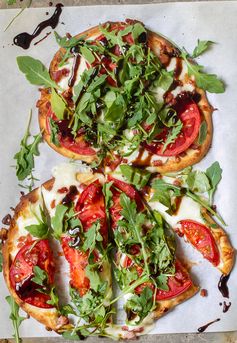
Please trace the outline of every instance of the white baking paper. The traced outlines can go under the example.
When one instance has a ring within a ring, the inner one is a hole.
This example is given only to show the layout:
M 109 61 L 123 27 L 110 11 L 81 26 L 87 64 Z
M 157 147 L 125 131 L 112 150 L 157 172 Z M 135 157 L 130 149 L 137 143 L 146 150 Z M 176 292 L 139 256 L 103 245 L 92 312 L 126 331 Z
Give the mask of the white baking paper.
M 228 224 L 227 230 L 234 246 L 237 246 L 237 158 L 236 154 L 237 138 L 237 64 L 236 60 L 237 46 L 237 2 L 211 2 L 174 3 L 147 5 L 96 6 L 64 8 L 57 30 L 61 35 L 69 32 L 73 35 L 99 23 L 109 20 L 117 21 L 127 18 L 135 18 L 144 22 L 149 29 L 160 32 L 173 40 L 180 46 L 184 46 L 188 51 L 192 51 L 198 38 L 204 40 L 210 40 L 216 42 L 211 50 L 198 59 L 199 63 L 207 66 L 206 70 L 210 73 L 215 73 L 225 81 L 227 87 L 224 95 L 209 94 L 208 97 L 212 105 L 217 109 L 213 114 L 214 134 L 212 147 L 207 157 L 197 166 L 204 169 L 217 159 L 223 168 L 223 178 L 215 198 L 218 209 Z M 25 129 L 29 109 L 33 108 L 33 118 L 32 133 L 38 132 L 36 102 L 39 95 L 37 88 L 29 84 L 18 70 L 15 59 L 19 55 L 29 55 L 39 59 L 48 66 L 53 54 L 58 49 L 52 34 L 44 41 L 26 51 L 16 46 L 12 46 L 12 40 L 15 35 L 23 31 L 32 32 L 39 22 L 45 19 L 45 12 L 50 9 L 27 9 L 4 34 L 3 29 L 18 10 L 0 10 L 0 192 L 1 196 L 0 207 L 1 218 L 9 211 L 9 207 L 18 204 L 20 189 L 15 174 L 13 156 L 19 148 L 19 143 Z M 219 322 L 211 326 L 207 331 L 229 331 L 237 329 L 237 271 L 235 267 L 229 281 L 231 308 L 226 314 L 222 314 L 222 308 L 219 304 L 223 299 L 217 288 L 217 284 L 220 276 L 219 272 L 215 269 L 187 244 L 182 244 L 181 251 L 193 261 L 199 262 L 192 269 L 191 273 L 194 279 L 201 288 L 207 289 L 209 295 L 204 298 L 198 294 L 191 299 L 180 305 L 158 321 L 152 333 L 180 333 L 197 332 L 197 328 L 206 323 L 217 318 L 222 318 Z M 36 170 L 35 175 L 42 181 L 49 179 L 51 167 L 66 159 L 58 155 L 45 144 L 40 147 L 40 157 L 36 159 Z M 4 297 L 8 294 L 2 275 L 0 279 L 0 337 L 10 337 L 12 333 L 11 323 L 9 319 L 9 309 Z M 23 322 L 20 331 L 22 337 L 44 337 L 56 335 L 46 331 L 43 326 L 31 319 Z M 45 30 L 41 37 L 50 30 Z

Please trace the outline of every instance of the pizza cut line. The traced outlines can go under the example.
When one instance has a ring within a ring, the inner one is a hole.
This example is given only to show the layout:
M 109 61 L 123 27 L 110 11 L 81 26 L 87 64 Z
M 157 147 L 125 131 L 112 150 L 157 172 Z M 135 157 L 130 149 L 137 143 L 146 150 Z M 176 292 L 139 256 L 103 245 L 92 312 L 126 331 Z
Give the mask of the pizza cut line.
M 70 164 L 55 168 L 52 179 L 22 198 L 16 209 L 3 250 L 4 263 L 3 267 L 5 279 L 11 294 L 22 309 L 47 327 L 64 335 L 74 333 L 79 336 L 88 335 L 92 331 L 100 335 L 106 335 L 124 338 L 129 338 L 146 333 L 155 319 L 160 317 L 175 306 L 193 296 L 199 289 L 192 281 L 187 271 L 176 255 L 174 241 L 170 232 L 171 223 L 166 213 L 162 212 L 157 202 L 153 211 L 135 187 L 120 178 L 116 178 L 114 173 L 107 175 L 88 172 L 88 169 L 78 171 Z M 70 304 L 61 304 L 55 281 L 55 260 L 59 257 L 52 253 L 52 241 L 57 241 L 68 264 L 70 279 L 68 292 L 71 298 Z M 126 313 L 126 325 L 120 327 L 112 323 L 113 304 L 119 299 L 113 297 L 112 278 L 116 280 L 121 292 L 118 297 L 124 299 L 124 309 Z M 228 250 L 232 250 L 232 260 L 227 269 L 223 258 L 221 241 L 215 240 L 220 256 L 223 266 L 215 265 L 223 272 L 229 273 L 233 264 L 234 253 L 226 235 L 222 230 Z M 84 325 L 75 329 L 75 324 L 70 315 L 82 317 L 86 323 L 86 330 Z M 113 275 L 111 268 L 113 264 Z M 199 250 L 203 253 L 199 245 Z
M 115 168 L 121 161 L 160 172 L 176 171 L 200 161 L 209 149 L 212 138 L 212 107 L 207 100 L 205 88 L 212 92 L 224 92 L 224 85 L 213 75 L 209 76 L 217 82 L 217 88 L 206 85 L 201 90 L 197 75 L 200 70 L 188 55 L 160 35 L 150 31 L 140 22 L 128 19 L 124 22 L 108 22 L 90 29 L 74 37 L 61 37 L 56 34 L 57 41 L 61 47 L 52 59 L 49 70 L 54 88 L 41 88 L 41 97 L 37 104 L 39 111 L 39 125 L 45 141 L 57 152 L 67 157 L 84 161 L 92 165 L 111 165 Z M 23 60 L 18 59 L 19 68 L 24 72 Z

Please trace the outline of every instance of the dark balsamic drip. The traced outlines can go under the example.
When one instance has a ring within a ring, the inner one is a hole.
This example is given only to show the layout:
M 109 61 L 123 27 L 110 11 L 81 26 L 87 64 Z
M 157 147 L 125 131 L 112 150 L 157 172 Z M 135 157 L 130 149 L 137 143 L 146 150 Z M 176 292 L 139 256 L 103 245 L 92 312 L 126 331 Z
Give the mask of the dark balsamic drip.
M 72 74 L 68 82 L 68 86 L 71 87 L 73 87 L 75 83 L 78 69 L 80 64 L 80 55 L 76 54 L 78 55 L 75 55 L 74 60 L 72 71 Z
M 62 201 L 62 204 L 65 205 L 66 205 L 72 202 L 75 198 L 78 193 L 78 191 L 77 187 L 73 185 L 69 187 L 69 191 L 65 196 Z
M 50 1 L 49 4 L 50 8 L 53 4 L 53 2 Z
M 8 214 L 5 216 L 4 217 L 2 220 L 2 224 L 6 225 L 10 225 L 11 224 L 11 220 L 12 218 L 10 214 Z
M 223 313 L 226 313 L 228 311 L 231 306 L 231 302 L 230 301 L 228 305 L 224 300 L 223 305 Z
M 182 198 L 182 196 L 178 196 L 180 197 L 176 197 L 175 200 L 175 210 L 173 211 L 173 215 L 176 215 L 178 212 L 181 204 Z
M 177 79 L 180 75 L 182 71 L 182 60 L 181 58 L 177 58 L 176 61 L 176 66 L 174 72 L 174 77 Z
M 201 333 L 205 331 L 210 325 L 216 322 L 220 321 L 220 318 L 218 318 L 215 320 L 210 322 L 205 325 L 202 326 L 198 328 L 198 332 Z
M 53 14 L 50 18 L 40 23 L 36 28 L 32 34 L 30 34 L 26 32 L 21 33 L 14 37 L 13 42 L 15 45 L 19 46 L 24 49 L 28 49 L 33 39 L 37 37 L 45 28 L 50 26 L 54 30 L 58 24 L 60 16 L 62 12 L 62 10 L 63 4 L 58 3 L 56 6 L 55 12 Z
M 132 163 L 133 166 L 148 166 L 150 165 L 153 154 L 149 152 L 148 151 L 148 156 L 144 159 L 142 159 L 145 149 L 145 148 L 141 146 L 139 149 L 139 153 L 135 160 Z
M 48 32 L 47 34 L 46 32 L 46 35 L 38 41 L 33 44 L 36 45 L 37 45 L 48 37 L 51 33 L 52 32 Z
M 229 291 L 227 283 L 229 279 L 230 274 L 226 275 L 223 274 L 220 279 L 218 284 L 218 288 L 224 298 L 229 298 Z

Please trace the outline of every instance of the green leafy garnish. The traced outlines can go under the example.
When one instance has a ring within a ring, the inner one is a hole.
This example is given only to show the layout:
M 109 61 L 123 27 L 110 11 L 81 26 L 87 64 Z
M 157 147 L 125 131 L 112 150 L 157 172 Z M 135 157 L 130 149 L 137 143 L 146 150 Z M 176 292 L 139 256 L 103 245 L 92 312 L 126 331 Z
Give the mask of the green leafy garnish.
M 188 53 L 187 54 L 184 50 L 181 55 L 182 57 L 185 61 L 187 65 L 188 70 L 188 74 L 195 77 L 195 81 L 198 87 L 211 93 L 222 93 L 225 91 L 225 87 L 223 82 L 219 79 L 217 77 L 215 74 L 208 74 L 204 72 L 203 71 L 204 67 L 200 65 L 194 63 L 190 61 Z
M 52 88 L 51 100 L 50 100 L 52 108 L 52 110 L 56 115 L 58 119 L 63 120 L 64 118 L 65 113 L 68 111 L 67 105 L 66 103 L 60 95 Z
M 214 43 L 215 42 L 210 41 L 203 40 L 205 41 L 203 41 L 198 39 L 198 43 L 193 52 L 191 56 L 191 57 L 195 58 L 199 56 L 211 47 Z
M 125 306 L 126 313 L 127 312 L 131 311 L 134 315 L 135 313 L 139 318 L 135 323 L 136 325 L 140 324 L 145 317 L 149 314 L 153 307 L 154 303 L 153 296 L 153 292 L 149 287 L 145 287 L 140 295 L 133 295 L 127 302 Z
M 37 284 L 41 286 L 44 286 L 45 282 L 47 281 L 48 277 L 47 273 L 38 266 L 34 266 L 33 269 L 34 276 L 32 276 L 34 277 L 30 280 Z
M 139 168 L 134 167 L 127 165 L 120 165 L 120 169 L 123 175 L 129 183 L 133 184 L 135 186 L 139 189 L 140 189 L 145 186 L 148 182 L 150 178 L 151 174 L 149 171 L 139 169 Z
M 173 143 L 176 139 L 180 133 L 182 129 L 183 125 L 181 121 L 182 120 L 179 120 L 169 133 L 165 142 L 162 149 L 162 153 L 164 153 L 168 146 L 168 145 Z
M 60 146 L 59 140 L 58 137 L 58 133 L 59 131 L 58 126 L 52 118 L 49 118 L 50 130 L 50 139 L 51 143 L 55 144 L 56 146 Z
M 16 343 L 21 343 L 21 339 L 19 335 L 19 328 L 21 324 L 26 318 L 19 315 L 19 306 L 15 301 L 13 297 L 9 296 L 7 296 L 6 299 L 11 309 L 10 317 L 9 317 L 11 320 L 13 325 L 14 331 L 13 337 L 15 338 Z
M 49 73 L 45 66 L 42 63 L 42 62 L 29 56 L 18 56 L 17 59 L 17 63 L 20 70 L 20 71 L 24 73 L 26 78 L 31 84 L 41 86 L 50 87 L 58 89 L 61 89 L 50 77 Z
M 64 223 L 64 219 L 65 215 L 68 210 L 68 207 L 64 205 L 60 204 L 59 203 L 56 207 L 55 215 L 52 217 L 51 221 L 51 225 L 53 230 L 53 234 L 56 239 L 60 239 L 60 238 L 62 234 L 65 230 Z
M 33 224 L 25 227 L 25 231 L 26 230 L 33 236 L 39 238 L 44 239 L 48 236 L 49 232 L 49 229 L 46 217 L 43 210 L 41 206 L 40 207 L 41 218 L 40 218 L 35 214 L 37 213 L 33 213 L 36 218 L 38 222 L 38 224 Z
M 201 145 L 203 144 L 206 138 L 207 134 L 207 124 L 205 120 L 203 121 L 202 122 L 200 126 L 198 140 L 198 144 Z
M 39 156 L 38 146 L 42 139 L 41 134 L 42 133 L 36 134 L 38 135 L 33 136 L 33 142 L 29 144 L 28 141 L 31 137 L 29 129 L 30 127 L 32 115 L 32 111 L 31 111 L 26 131 L 22 140 L 21 141 L 20 145 L 21 147 L 20 151 L 15 154 L 14 158 L 17 162 L 16 169 L 16 173 L 18 180 L 23 181 L 27 176 L 31 175 L 32 171 L 34 167 L 34 156 Z
M 222 176 L 222 170 L 218 161 L 216 161 L 206 170 L 206 174 L 209 180 L 211 188 L 208 191 L 210 203 L 212 204 L 213 200 L 213 195 L 217 188 L 217 186 L 221 180 Z
M 103 238 L 100 233 L 100 224 L 99 222 L 95 222 L 85 234 L 85 240 L 83 245 L 82 248 L 85 251 L 89 250 L 90 252 L 90 253 L 95 249 L 96 243 L 97 242 L 102 242 L 103 240 Z

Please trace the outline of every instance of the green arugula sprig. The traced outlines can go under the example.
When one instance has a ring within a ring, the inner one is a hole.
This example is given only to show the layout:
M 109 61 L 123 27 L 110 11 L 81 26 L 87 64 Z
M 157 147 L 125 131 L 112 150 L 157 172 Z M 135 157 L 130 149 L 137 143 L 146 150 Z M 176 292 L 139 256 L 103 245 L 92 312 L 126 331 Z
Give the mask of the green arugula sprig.
M 13 325 L 14 331 L 13 337 L 15 338 L 15 342 L 17 343 L 21 343 L 21 339 L 19 333 L 19 328 L 21 324 L 26 318 L 27 317 L 21 317 L 19 314 L 19 310 L 20 308 L 18 304 L 17 304 L 12 296 L 7 296 L 6 299 L 8 303 L 10 306 L 11 311 L 9 319 L 10 318 L 11 320 Z
M 213 196 L 221 179 L 222 171 L 218 162 L 216 161 L 205 171 L 207 172 L 202 172 L 197 170 L 193 171 L 189 169 L 189 173 L 187 175 L 186 173 L 182 174 L 182 172 L 177 175 L 179 180 L 181 180 L 183 184 L 182 186 L 178 186 L 168 182 L 163 179 L 157 179 L 152 182 L 152 187 L 155 191 L 151 201 L 159 201 L 169 208 L 170 211 L 172 211 L 171 201 L 173 197 L 187 196 L 189 197 L 198 203 L 219 220 L 221 224 L 226 225 L 222 217 L 212 208 Z M 209 197 L 209 202 L 201 195 L 207 193 L 208 193 Z M 169 177 L 175 177 L 175 175 L 169 175 Z
M 23 181 L 24 180 L 29 176 L 31 176 L 32 180 L 34 179 L 32 175 L 32 171 L 34 168 L 34 158 L 35 156 L 39 156 L 38 146 L 42 139 L 42 134 L 40 133 L 34 136 L 33 137 L 33 142 L 29 144 L 28 141 L 30 137 L 31 139 L 30 131 L 30 127 L 32 116 L 32 111 L 30 111 L 29 121 L 28 122 L 27 126 L 26 131 L 22 140 L 21 139 L 20 147 L 21 145 L 20 151 L 15 154 L 14 159 L 15 159 L 17 163 L 16 168 L 16 174 L 19 181 Z

